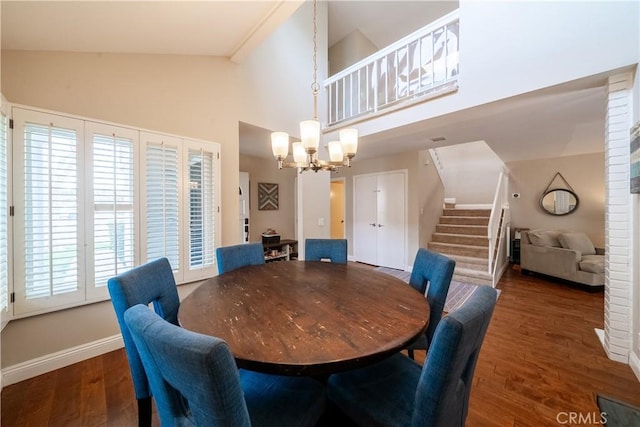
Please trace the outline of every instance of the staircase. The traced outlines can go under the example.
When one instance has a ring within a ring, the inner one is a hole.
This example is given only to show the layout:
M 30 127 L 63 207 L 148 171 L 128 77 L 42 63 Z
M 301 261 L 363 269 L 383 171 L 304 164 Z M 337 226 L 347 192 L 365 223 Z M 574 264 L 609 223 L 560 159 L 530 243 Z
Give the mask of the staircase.
M 428 248 L 433 251 L 438 252 L 455 260 L 456 264 L 453 279 L 460 282 L 492 286 L 492 277 L 488 272 L 488 251 L 487 226 L 489 221 L 490 209 L 462 209 L 450 207 L 445 207 L 435 232 L 432 236 L 432 241 L 428 243 Z

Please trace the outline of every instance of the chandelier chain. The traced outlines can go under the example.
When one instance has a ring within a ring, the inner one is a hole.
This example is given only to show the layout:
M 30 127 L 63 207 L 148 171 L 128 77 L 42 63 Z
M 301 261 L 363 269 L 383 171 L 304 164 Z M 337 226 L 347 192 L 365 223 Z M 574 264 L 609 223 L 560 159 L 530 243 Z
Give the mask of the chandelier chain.
M 289 155 L 289 134 L 285 132 L 272 132 L 271 137 L 273 154 L 278 162 L 278 168 L 297 168 L 300 173 L 309 170 L 316 172 L 321 171 L 335 171 L 341 166 L 351 167 L 351 161 L 356 154 L 358 140 L 357 129 L 340 129 L 340 140 L 330 142 L 324 147 L 328 149 L 330 161 L 320 160 L 317 153 L 321 135 L 320 124 L 318 118 L 318 96 L 320 89 L 318 82 L 318 45 L 317 0 L 312 0 L 313 8 L 313 52 L 312 59 L 313 63 L 311 88 L 313 96 L 313 121 L 307 120 L 300 122 L 301 141 L 293 143 L 293 162 L 285 161 Z
M 318 70 L 317 61 L 317 0 L 314 0 L 313 3 L 313 82 L 311 86 L 313 95 L 313 116 L 314 120 L 318 120 L 318 115 L 317 113 L 319 86 L 317 82 L 317 68 Z

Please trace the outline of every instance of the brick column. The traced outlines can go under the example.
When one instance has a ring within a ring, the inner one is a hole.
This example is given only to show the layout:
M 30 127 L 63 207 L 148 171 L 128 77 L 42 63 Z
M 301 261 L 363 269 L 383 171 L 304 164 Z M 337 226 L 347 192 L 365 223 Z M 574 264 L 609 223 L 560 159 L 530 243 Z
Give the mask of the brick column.
M 606 194 L 605 219 L 605 303 L 604 326 L 604 346 L 609 359 L 628 364 L 631 347 L 632 285 L 632 261 L 633 247 L 632 232 L 633 228 L 632 207 L 632 199 L 629 180 L 631 111 L 632 105 L 632 72 L 609 77 L 607 84 L 605 138 L 605 190 Z

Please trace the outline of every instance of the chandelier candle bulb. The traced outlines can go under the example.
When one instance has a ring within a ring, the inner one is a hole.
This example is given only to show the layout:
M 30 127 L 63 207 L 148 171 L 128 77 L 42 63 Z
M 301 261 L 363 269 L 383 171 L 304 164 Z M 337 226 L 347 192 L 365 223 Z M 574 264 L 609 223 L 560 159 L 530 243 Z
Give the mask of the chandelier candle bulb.
M 306 163 L 307 161 L 307 154 L 303 145 L 301 142 L 297 142 L 292 144 L 293 156 L 295 164 L 296 163 Z
M 342 147 L 340 141 L 332 141 L 328 143 L 328 148 L 330 160 L 332 162 L 341 162 L 343 159 L 343 152 Z
M 358 140 L 358 129 L 345 129 L 340 131 L 340 140 L 342 144 L 342 150 L 345 155 L 352 157 L 356 154 L 357 150 Z
M 280 160 L 281 160 L 287 157 L 289 149 L 289 135 L 285 132 L 274 132 L 271 134 L 272 146 L 272 151 L 274 156 Z

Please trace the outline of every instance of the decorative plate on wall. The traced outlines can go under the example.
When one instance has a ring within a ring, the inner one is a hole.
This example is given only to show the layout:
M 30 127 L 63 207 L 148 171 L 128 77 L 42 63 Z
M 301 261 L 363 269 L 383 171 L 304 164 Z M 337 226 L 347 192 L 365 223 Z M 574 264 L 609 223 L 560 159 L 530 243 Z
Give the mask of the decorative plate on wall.
M 272 183 L 258 183 L 258 210 L 279 210 L 278 188 L 278 184 Z

